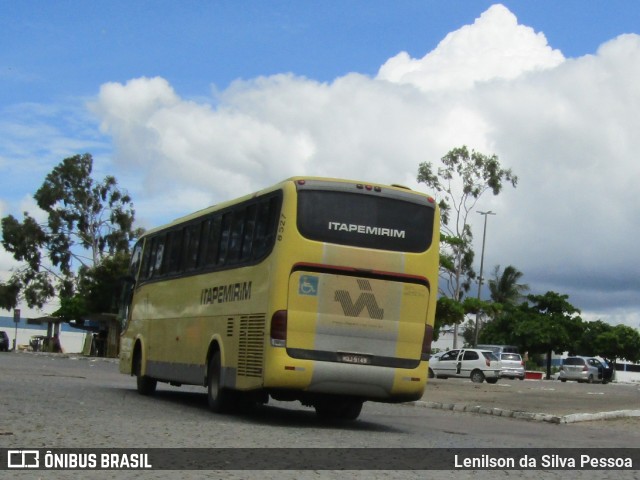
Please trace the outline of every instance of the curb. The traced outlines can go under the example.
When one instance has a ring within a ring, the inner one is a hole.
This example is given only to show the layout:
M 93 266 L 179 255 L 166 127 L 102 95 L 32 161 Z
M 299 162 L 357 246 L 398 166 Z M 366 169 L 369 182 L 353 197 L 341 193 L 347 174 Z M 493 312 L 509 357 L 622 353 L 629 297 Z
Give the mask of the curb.
M 415 401 L 407 403 L 407 405 L 416 407 L 438 409 L 459 412 L 473 413 L 491 415 L 531 421 L 539 421 L 557 424 L 566 424 L 586 421 L 607 420 L 631 417 L 640 417 L 640 410 L 622 410 L 606 412 L 592 413 L 578 413 L 565 415 L 561 416 L 552 414 L 516 411 L 505 409 L 480 406 L 421 401 Z

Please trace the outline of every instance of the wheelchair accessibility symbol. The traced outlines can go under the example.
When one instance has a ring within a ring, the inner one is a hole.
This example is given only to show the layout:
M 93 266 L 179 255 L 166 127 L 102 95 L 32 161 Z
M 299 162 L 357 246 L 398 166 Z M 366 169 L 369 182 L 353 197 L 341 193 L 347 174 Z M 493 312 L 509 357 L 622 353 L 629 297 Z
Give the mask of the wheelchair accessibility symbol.
M 318 286 L 319 278 L 315 276 L 304 275 L 299 278 L 299 295 L 317 296 L 318 292 Z

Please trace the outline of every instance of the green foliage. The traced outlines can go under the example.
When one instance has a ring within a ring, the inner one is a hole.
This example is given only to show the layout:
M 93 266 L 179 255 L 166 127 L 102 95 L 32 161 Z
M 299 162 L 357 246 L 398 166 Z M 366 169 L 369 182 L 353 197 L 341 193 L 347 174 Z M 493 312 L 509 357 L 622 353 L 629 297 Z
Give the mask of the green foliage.
M 38 270 L 42 259 L 40 250 L 46 243 L 47 239 L 45 233 L 37 222 L 24 211 L 24 220 L 21 224 L 16 218 L 11 215 L 3 218 L 1 222 L 3 238 L 2 242 L 5 249 L 12 254 L 16 260 L 26 263 L 34 271 Z
M 568 302 L 568 296 L 548 291 L 545 295 L 528 295 L 528 301 L 518 305 L 506 304 L 502 313 L 486 324 L 480 333 L 480 342 L 492 344 L 513 344 L 532 355 L 545 354 L 551 352 L 562 353 L 566 351 L 573 355 L 600 356 L 610 361 L 622 359 L 632 362 L 640 361 L 640 334 L 633 328 L 623 325 L 612 326 L 602 321 L 584 322 L 579 315 L 580 311 Z
M 479 336 L 481 343 L 511 344 L 518 346 L 522 351 L 526 351 L 530 354 L 547 353 L 551 351 L 562 352 L 569 350 L 573 347 L 576 338 L 580 338 L 582 331 L 582 319 L 577 315 L 580 311 L 568 302 L 568 296 L 548 291 L 545 295 L 528 295 L 528 301 L 519 305 L 507 304 L 503 305 L 503 312 L 485 325 Z
M 453 208 L 458 215 L 462 212 L 469 212 L 474 206 L 477 201 L 487 190 L 491 190 L 494 195 L 498 195 L 503 187 L 503 182 L 511 183 L 514 188 L 519 180 L 510 169 L 503 169 L 496 155 L 488 156 L 474 150 L 470 152 L 466 146 L 451 149 L 441 160 L 442 166 L 434 173 L 433 165 L 429 162 L 420 163 L 417 180 L 424 183 L 439 193 L 444 193 L 444 197 L 440 201 L 443 225 L 449 225 Z M 457 182 L 462 182 L 461 189 L 455 187 Z M 462 222 L 466 225 L 466 221 Z
M 92 178 L 93 159 L 89 153 L 66 158 L 47 175 L 44 182 L 34 195 L 37 204 L 47 215 L 46 221 L 41 225 L 25 211 L 23 222 L 10 215 L 2 219 L 2 244 L 22 266 L 15 271 L 9 283 L 13 287 L 2 294 L 2 305 L 9 305 L 22 296 L 29 307 L 41 307 L 56 294 L 60 297 L 63 309 L 73 312 L 81 311 L 80 302 L 72 299 L 84 274 L 103 264 L 106 259 L 120 253 L 128 253 L 130 243 L 138 232 L 133 231 L 134 212 L 131 198 L 120 190 L 114 177 L 108 175 L 100 182 Z
M 640 334 L 634 329 L 625 325 L 617 325 L 604 330 L 594 339 L 594 346 L 597 350 L 598 354 L 607 359 L 623 359 L 632 362 L 640 361 Z
M 119 252 L 112 256 L 104 259 L 100 264 L 92 268 L 82 269 L 79 284 L 78 293 L 86 299 L 88 308 L 90 312 L 111 313 L 117 313 L 117 296 L 120 292 L 122 277 L 127 274 L 130 260 L 128 252 Z
M 445 325 L 452 325 L 461 323 L 464 318 L 464 309 L 461 303 L 447 297 L 442 297 L 438 298 L 436 310 L 434 329 L 434 340 L 438 340 L 440 329 Z
M 69 297 L 62 297 L 60 300 L 60 308 L 53 314 L 67 321 L 77 319 L 83 319 L 86 315 L 90 313 L 85 297 L 77 294 Z
M 48 240 L 51 246 L 50 250 L 53 263 L 64 271 L 68 271 L 72 257 L 71 246 L 79 245 L 92 253 L 92 264 L 97 264 L 105 253 L 112 254 L 118 251 L 127 251 L 132 238 L 132 228 L 134 217 L 133 207 L 130 197 L 118 189 L 116 179 L 112 176 L 107 176 L 99 183 L 91 178 L 93 160 L 90 153 L 67 158 L 48 174 L 43 184 L 34 196 L 38 206 L 48 214 Z M 82 264 L 86 264 L 81 257 L 77 257 Z
M 511 265 L 507 266 L 501 274 L 499 265 L 494 268 L 493 279 L 489 279 L 489 288 L 491 295 L 491 299 L 495 302 L 503 304 L 514 304 L 522 300 L 524 292 L 529 291 L 529 285 L 518 283 L 524 274 Z
M 17 283 L 8 282 L 6 283 L 0 283 L 0 309 L 9 310 L 14 310 L 18 305 L 18 296 L 20 291 L 20 287 Z
M 117 313 L 117 296 L 120 292 L 122 278 L 127 273 L 129 264 L 129 255 L 125 252 L 119 252 L 113 256 L 105 258 L 100 264 L 94 267 L 80 267 L 77 293 L 71 296 L 61 298 L 61 307 L 53 314 L 66 320 L 81 319 L 92 313 Z
M 480 331 L 478 341 L 482 344 L 517 345 L 524 351 L 526 351 L 516 341 L 513 335 L 514 327 L 517 321 L 516 318 L 520 318 L 520 313 L 517 309 L 506 306 L 502 315 L 498 315 L 492 320 L 486 323 Z
M 426 162 L 419 165 L 417 181 L 425 184 L 436 193 L 441 211 L 440 275 L 439 292 L 441 297 L 447 297 L 456 302 L 462 302 L 477 277 L 473 268 L 474 254 L 472 246 L 473 235 L 468 220 L 469 215 L 482 195 L 488 190 L 497 196 L 501 191 L 505 182 L 515 187 L 518 179 L 510 170 L 501 168 L 497 155 L 488 156 L 463 146 L 450 150 L 441 160 L 441 166 L 436 170 L 432 163 Z M 455 320 L 454 325 L 458 325 L 465 318 L 461 316 L 452 316 L 446 321 L 437 318 L 436 328 Z

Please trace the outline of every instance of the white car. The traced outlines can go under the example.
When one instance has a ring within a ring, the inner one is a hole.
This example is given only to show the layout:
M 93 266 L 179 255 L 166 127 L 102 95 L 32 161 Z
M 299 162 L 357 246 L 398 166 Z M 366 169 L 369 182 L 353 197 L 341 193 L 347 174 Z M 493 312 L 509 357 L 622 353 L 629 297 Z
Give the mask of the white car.
M 502 353 L 499 355 L 501 363 L 501 377 L 513 379 L 517 378 L 521 380 L 525 380 L 525 364 L 520 354 L 516 353 Z
M 598 382 L 605 384 L 611 381 L 613 370 L 606 362 L 602 362 L 596 358 L 592 357 L 575 356 L 564 359 L 558 377 L 563 382 L 570 380 L 574 380 L 580 383 L 583 382 L 589 383 Z
M 501 369 L 501 364 L 499 359 L 492 351 L 476 349 L 455 349 L 433 356 L 429 361 L 429 376 L 438 378 L 459 377 L 469 378 L 476 383 L 481 383 L 486 380 L 489 383 L 496 383 L 500 377 Z

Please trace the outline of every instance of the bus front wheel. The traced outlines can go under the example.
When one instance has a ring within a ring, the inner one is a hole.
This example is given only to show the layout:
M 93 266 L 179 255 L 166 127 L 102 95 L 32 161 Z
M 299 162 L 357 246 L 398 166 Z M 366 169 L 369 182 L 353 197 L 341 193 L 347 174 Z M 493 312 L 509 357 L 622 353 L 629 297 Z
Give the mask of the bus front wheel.
M 212 356 L 209 363 L 207 383 L 208 389 L 208 403 L 211 410 L 218 413 L 222 413 L 228 411 L 231 405 L 231 392 L 227 389 L 223 388 L 221 380 L 222 373 L 222 369 L 220 352 L 216 351 Z
M 157 386 L 157 380 L 151 377 L 141 374 L 142 368 L 141 356 L 140 352 L 137 352 L 134 358 L 134 372 L 136 377 L 137 385 L 137 391 L 142 395 L 148 396 L 154 394 Z

